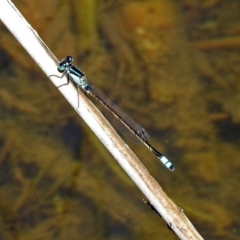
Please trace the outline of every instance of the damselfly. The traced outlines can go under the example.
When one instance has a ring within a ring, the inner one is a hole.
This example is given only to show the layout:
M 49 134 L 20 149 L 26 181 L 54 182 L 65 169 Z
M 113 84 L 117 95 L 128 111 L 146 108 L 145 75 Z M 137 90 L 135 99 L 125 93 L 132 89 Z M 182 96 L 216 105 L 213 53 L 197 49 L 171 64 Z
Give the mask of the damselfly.
M 116 119 L 135 136 L 159 159 L 169 170 L 173 171 L 174 167 L 172 163 L 162 154 L 152 147 L 149 141 L 149 136 L 145 129 L 134 121 L 101 92 L 100 90 L 90 83 L 88 81 L 84 72 L 83 72 L 72 64 L 74 57 L 68 56 L 59 63 L 58 70 L 59 72 L 67 75 L 68 81 L 71 80 L 77 88 L 81 89 L 87 94 L 92 96 L 98 101 L 108 110 L 109 110 Z

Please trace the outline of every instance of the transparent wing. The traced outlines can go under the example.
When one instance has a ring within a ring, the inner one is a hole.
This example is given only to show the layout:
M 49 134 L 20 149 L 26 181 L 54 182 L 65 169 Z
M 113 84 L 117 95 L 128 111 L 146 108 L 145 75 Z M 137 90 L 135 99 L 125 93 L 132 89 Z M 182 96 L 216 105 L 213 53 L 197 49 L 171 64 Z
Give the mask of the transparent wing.
M 137 123 L 125 113 L 116 105 L 108 98 L 96 87 L 88 82 L 88 90 L 90 90 L 90 94 L 102 104 L 111 114 L 107 114 L 107 117 L 119 131 L 134 142 L 137 143 L 141 143 L 141 140 L 149 142 L 149 136 L 147 132 L 142 126 Z

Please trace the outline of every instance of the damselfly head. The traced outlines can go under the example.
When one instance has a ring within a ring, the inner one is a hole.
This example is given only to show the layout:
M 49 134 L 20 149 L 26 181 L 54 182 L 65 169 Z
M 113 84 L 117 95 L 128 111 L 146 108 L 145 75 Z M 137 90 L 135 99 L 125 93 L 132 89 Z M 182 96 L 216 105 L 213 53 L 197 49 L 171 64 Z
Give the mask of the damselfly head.
M 72 68 L 73 57 L 69 56 L 66 57 L 66 58 L 59 63 L 58 70 L 59 72 L 63 72 L 70 68 L 71 66 Z

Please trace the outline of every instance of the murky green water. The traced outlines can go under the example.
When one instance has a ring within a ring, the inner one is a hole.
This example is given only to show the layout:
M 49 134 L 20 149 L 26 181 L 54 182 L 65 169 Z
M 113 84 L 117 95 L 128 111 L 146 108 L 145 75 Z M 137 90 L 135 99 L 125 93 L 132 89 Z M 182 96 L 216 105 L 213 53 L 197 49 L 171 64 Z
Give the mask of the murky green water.
M 148 150 L 126 141 L 174 202 L 182 208 L 204 239 L 239 239 L 240 235 L 238 209 L 240 198 L 238 192 L 240 163 L 239 154 L 240 131 L 239 90 L 240 61 L 239 12 L 240 3 L 236 0 L 228 1 L 219 0 L 203 1 L 166 1 L 162 0 L 154 1 L 76 1 L 33 1 L 21 0 L 14 3 L 59 59 L 72 54 L 75 58 L 75 64 L 85 71 L 89 80 L 97 86 L 134 119 L 147 129 L 151 137 L 151 143 L 168 157 L 174 163 L 176 170 L 172 173 L 165 169 Z M 143 196 L 77 115 L 8 31 L 1 24 L 0 45 L 0 194 L 0 238 L 6 239 L 178 239 L 168 228 L 165 222 L 151 211 L 142 201 Z

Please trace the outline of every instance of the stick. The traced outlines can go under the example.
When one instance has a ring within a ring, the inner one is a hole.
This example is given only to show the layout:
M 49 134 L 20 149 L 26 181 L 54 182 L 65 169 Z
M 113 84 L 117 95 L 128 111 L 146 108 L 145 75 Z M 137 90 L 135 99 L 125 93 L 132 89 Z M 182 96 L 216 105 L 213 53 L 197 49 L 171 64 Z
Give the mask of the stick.
M 70 84 L 58 89 L 95 134 L 101 141 L 146 197 L 154 210 L 166 221 L 168 226 L 172 229 L 179 238 L 184 240 L 193 239 L 203 239 L 196 230 L 184 214 L 167 196 L 162 189 L 149 173 L 132 151 L 128 147 L 117 134 L 111 126 L 83 93 L 79 92 L 80 107 L 77 109 L 78 101 L 78 90 L 71 84 Z M 0 18 L 6 26 L 12 33 L 45 73 L 47 76 L 54 75 L 60 75 L 57 70 L 58 61 L 40 38 L 36 32 L 28 23 L 16 8 L 10 0 L 0 0 Z M 59 78 L 52 76 L 51 80 L 56 87 L 68 81 L 64 77 L 60 82 Z

